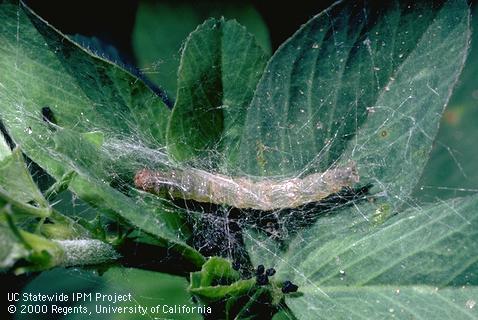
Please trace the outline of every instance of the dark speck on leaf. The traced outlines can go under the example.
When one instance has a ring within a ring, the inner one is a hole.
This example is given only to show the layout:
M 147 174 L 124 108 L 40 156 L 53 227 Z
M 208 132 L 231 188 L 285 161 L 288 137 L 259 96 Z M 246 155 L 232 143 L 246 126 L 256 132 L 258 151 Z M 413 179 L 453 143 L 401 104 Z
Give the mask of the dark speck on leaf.
M 256 272 L 256 275 L 260 275 L 264 273 L 265 269 L 266 268 L 262 265 L 258 265 Z
M 298 286 L 294 284 L 290 281 L 286 280 L 288 281 L 284 281 L 281 291 L 286 294 L 289 293 L 297 292 L 298 288 Z
M 277 271 L 273 268 L 270 268 L 265 271 L 267 272 L 265 272 L 267 276 L 273 276 L 276 272 Z
M 56 124 L 56 122 L 53 111 L 47 106 L 46 106 L 41 109 L 42 117 L 43 121 L 47 122 L 48 123 Z
M 258 274 L 256 277 L 256 284 L 259 285 L 267 285 L 269 282 L 268 276 L 265 274 Z

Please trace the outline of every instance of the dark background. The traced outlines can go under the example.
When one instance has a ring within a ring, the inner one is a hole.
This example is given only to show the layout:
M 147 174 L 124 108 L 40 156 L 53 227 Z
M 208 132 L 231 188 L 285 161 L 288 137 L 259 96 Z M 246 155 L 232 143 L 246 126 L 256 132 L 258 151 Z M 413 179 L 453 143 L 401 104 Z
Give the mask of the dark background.
M 133 64 L 135 61 L 131 43 L 131 36 L 135 20 L 135 14 L 139 1 L 132 0 L 122 1 L 65 1 L 38 0 L 34 1 L 27 1 L 30 7 L 46 20 L 66 34 L 81 34 L 87 36 L 94 36 L 118 49 L 126 63 Z M 299 26 L 308 21 L 313 16 L 326 8 L 335 1 L 321 1 L 291 2 L 251 0 L 247 1 L 227 1 L 231 3 L 252 4 L 264 20 L 269 30 L 273 51 L 297 30 Z M 201 1 L 188 1 L 180 0 L 173 2 L 179 4 L 189 4 L 193 6 Z

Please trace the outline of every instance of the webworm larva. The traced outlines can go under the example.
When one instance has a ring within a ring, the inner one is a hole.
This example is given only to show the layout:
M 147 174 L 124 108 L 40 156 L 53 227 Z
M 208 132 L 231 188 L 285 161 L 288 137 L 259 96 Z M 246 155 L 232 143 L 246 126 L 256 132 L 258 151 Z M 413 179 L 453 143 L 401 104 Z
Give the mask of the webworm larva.
M 277 179 L 264 178 L 257 181 L 243 177 L 230 177 L 220 174 L 214 174 L 200 169 L 176 169 L 166 172 L 154 171 L 146 169 L 140 170 L 135 177 L 135 184 L 139 189 L 156 194 L 163 194 L 167 192 L 174 198 L 179 198 L 201 202 L 227 205 L 238 208 L 248 208 L 266 211 L 287 208 L 294 208 L 312 202 L 316 202 L 340 191 L 343 187 L 350 186 L 359 181 L 355 163 L 351 160 L 347 165 L 340 167 L 334 167 L 323 172 L 311 174 L 303 178 Z

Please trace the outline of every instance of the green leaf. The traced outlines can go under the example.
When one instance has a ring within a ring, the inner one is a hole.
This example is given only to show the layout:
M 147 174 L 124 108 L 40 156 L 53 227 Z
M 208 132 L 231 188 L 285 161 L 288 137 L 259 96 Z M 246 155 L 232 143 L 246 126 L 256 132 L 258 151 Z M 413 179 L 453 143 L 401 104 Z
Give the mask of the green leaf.
M 469 58 L 466 63 L 463 72 L 455 89 L 442 119 L 437 137 L 427 165 L 413 196 L 426 201 L 433 201 L 437 198 L 443 199 L 458 196 L 464 196 L 478 191 L 478 168 L 476 160 L 478 156 L 478 150 L 475 138 L 478 134 L 478 128 L 475 123 L 478 118 L 478 84 L 476 80 L 476 74 L 478 74 L 478 66 L 477 59 Z M 473 32 L 469 57 L 478 57 L 478 8 L 475 4 L 472 14 L 472 28 Z
M 26 166 L 25 160 L 19 147 L 17 147 L 12 151 L 9 150 L 9 154 L 0 161 L 0 208 L 6 208 L 14 214 L 14 222 L 26 229 L 29 220 L 33 217 L 49 217 L 52 223 L 45 224 L 41 223 L 41 227 L 42 233 L 45 228 L 50 230 L 52 235 L 60 233 L 64 236 L 79 238 L 86 237 L 90 239 L 91 235 L 74 221 L 60 214 L 51 208 L 49 204 L 38 188 Z M 65 187 L 60 185 L 58 190 Z
M 21 150 L 17 146 L 11 153 L 11 155 L 4 157 L 0 162 L 0 187 L 7 191 L 10 195 L 14 195 L 15 199 L 21 202 L 28 203 L 32 202 L 43 207 L 48 207 L 47 203 L 35 182 L 33 180 L 26 166 Z
M 17 125 L 32 134 L 14 135 L 17 142 L 23 145 L 33 141 L 40 142 L 48 141 L 48 128 L 42 120 L 41 109 L 46 106 L 52 111 L 56 125 L 74 129 L 79 132 L 89 132 L 99 128 L 106 130 L 105 134 L 110 138 L 112 134 L 125 134 L 138 135 L 150 142 L 164 143 L 165 127 L 169 112 L 166 106 L 143 83 L 126 71 L 117 66 L 91 54 L 67 39 L 29 10 L 13 4 L 3 3 L 1 12 L 4 23 L 0 31 L 3 44 L 0 62 L 2 66 L 2 99 L 6 102 L 5 109 L 13 114 L 29 111 L 31 116 L 28 120 L 21 117 L 15 121 L 11 117 L 3 116 L 7 129 Z M 12 103 L 17 103 L 17 108 L 10 111 Z M 17 21 L 16 11 L 21 8 Z
M 97 178 L 108 179 L 109 171 L 113 169 L 111 162 L 107 157 L 107 154 L 101 150 L 101 147 L 91 141 L 88 137 L 91 137 L 90 133 L 79 134 L 71 129 L 61 129 L 56 131 L 52 138 L 55 145 L 54 150 L 72 162 L 68 165 L 72 168 L 76 168 L 81 174 L 86 176 L 90 175 Z
M 222 280 L 227 281 L 234 280 L 238 280 L 240 277 L 239 273 L 233 269 L 230 261 L 222 258 L 216 257 L 211 257 L 203 266 L 201 270 L 201 277 L 200 286 L 211 286 L 216 281 Z
M 10 206 L 15 210 L 13 210 L 18 217 L 39 217 L 43 218 L 51 216 L 51 209 L 48 207 L 39 207 L 17 200 L 16 195 L 11 194 L 5 190 L 0 185 L 0 209 L 6 206 Z
M 302 296 L 289 296 L 286 300 L 287 304 L 299 318 L 310 319 L 318 313 L 325 318 L 332 318 L 328 311 L 337 313 L 336 318 L 341 318 L 342 312 L 359 311 L 356 317 L 371 318 L 364 305 L 374 308 L 378 295 L 391 295 L 395 290 L 404 288 L 404 297 L 412 302 L 402 307 L 407 312 L 425 312 L 422 310 L 439 310 L 443 303 L 440 294 L 435 294 L 429 287 L 437 287 L 452 291 L 456 289 L 446 287 L 470 287 L 468 298 L 472 298 L 478 284 L 478 262 L 474 247 L 478 237 L 478 196 L 474 196 L 407 210 L 394 216 L 382 225 L 377 226 L 368 221 L 380 207 L 369 203 L 358 205 L 338 214 L 333 214 L 320 218 L 312 228 L 300 234 L 290 245 L 285 253 L 265 242 L 250 242 L 249 247 L 254 261 L 266 261 L 271 265 L 276 265 L 277 277 L 283 280 L 290 280 L 299 286 L 299 292 Z M 307 315 L 303 312 L 304 304 L 309 304 L 309 309 L 321 311 Z M 392 301 L 387 309 L 392 308 L 398 312 L 399 308 Z M 383 318 L 380 313 L 381 306 L 377 305 L 377 318 Z M 429 304 L 415 300 L 415 296 Z M 419 295 L 421 288 L 424 295 Z M 465 311 L 465 303 L 461 307 Z
M 9 132 L 26 153 L 35 161 L 53 148 L 52 138 L 58 127 L 73 130 L 79 134 L 85 134 L 100 131 L 105 142 L 112 143 L 125 135 L 132 139 L 140 140 L 142 145 L 153 145 L 158 148 L 164 145 L 165 129 L 170 110 L 142 82 L 121 68 L 89 53 L 69 40 L 27 9 L 7 2 L 2 4 L 0 14 L 3 22 L 0 32 L 0 39 L 3 44 L 0 53 L 0 63 L 3 72 L 0 77 L 0 98 L 3 106 L 0 112 L 3 121 Z M 47 121 L 42 114 L 47 107 L 55 119 Z M 48 162 L 45 158 L 39 165 L 48 170 Z
M 451 0 L 440 6 L 423 2 L 407 5 L 393 2 L 377 6 L 349 1 L 339 2 L 310 20 L 274 54 L 259 83 L 247 115 L 235 171 L 256 175 L 296 175 L 309 171 L 321 171 L 335 163 L 341 157 L 341 161 L 356 160 L 363 183 L 372 182 L 379 189 L 385 189 L 392 199 L 406 197 L 416 183 L 428 156 L 443 109 L 465 61 L 470 38 L 469 11 L 465 1 Z
M 239 23 L 245 26 L 256 38 L 259 45 L 269 54 L 271 50 L 268 31 L 264 22 L 258 13 L 251 5 L 240 3 L 232 3 L 215 1 L 188 3 L 179 3 L 175 1 L 164 1 L 158 2 L 140 1 L 136 16 L 132 39 L 134 51 L 138 61 L 139 66 L 147 77 L 167 92 L 170 97 L 174 98 L 177 90 L 177 72 L 179 67 L 181 46 L 189 33 L 205 20 L 211 17 L 233 19 L 237 19 Z
M 30 251 L 27 259 L 29 263 L 28 265 L 17 268 L 15 273 L 21 273 L 34 271 L 48 269 L 52 268 L 61 264 L 64 258 L 65 253 L 62 247 L 55 242 L 38 235 L 23 231 L 19 232 L 25 244 Z
M 298 319 L 404 319 L 476 319 L 478 315 L 476 304 L 478 293 L 478 287 L 452 288 L 441 289 L 424 286 L 385 286 L 376 285 L 363 288 L 351 288 L 345 286 L 326 288 L 327 297 L 313 289 L 305 288 L 303 297 L 295 299 L 289 299 L 288 304 Z
M 19 229 L 15 226 L 11 224 L 7 227 L 0 223 L 0 242 L 2 250 L 0 252 L 0 269 L 5 271 L 15 266 L 15 273 L 20 274 L 27 272 L 38 271 L 52 268 L 60 264 L 64 261 L 64 252 L 62 247 L 56 243 L 45 238 Z M 22 259 L 23 263 L 17 266 L 14 265 Z M 16 214 L 14 211 L 5 213 L 8 215 Z
M 208 152 L 220 150 L 227 155 L 237 143 L 245 120 L 245 112 L 266 62 L 266 55 L 247 31 L 235 21 L 210 19 L 193 31 L 186 41 L 182 54 L 178 77 L 178 96 L 170 120 L 168 130 L 168 152 L 178 160 L 189 160 L 194 157 L 203 158 L 210 156 Z
M 203 266 L 201 271 L 191 273 L 189 292 L 207 301 L 216 301 L 224 298 L 228 296 L 237 296 L 242 295 L 250 291 L 255 286 L 255 279 L 240 280 L 240 274 L 232 268 L 230 261 L 217 257 L 211 257 Z
M 4 2 L 0 5 L 0 41 L 3 45 L 0 49 L 0 102 L 2 106 L 0 115 L 9 133 L 25 154 L 59 181 L 67 174 L 75 175 L 69 182 L 69 186 L 75 194 L 102 212 L 118 217 L 157 238 L 165 245 L 181 252 L 198 266 L 203 265 L 203 257 L 184 242 L 188 235 L 183 233 L 181 216 L 162 206 L 160 202 L 145 204 L 143 200 L 130 198 L 110 186 L 118 176 L 127 182 L 133 179 L 134 172 L 146 159 L 140 162 L 123 154 L 131 145 L 140 146 L 147 150 L 164 147 L 166 127 L 169 111 L 162 101 L 138 79 L 119 67 L 89 53 L 69 40 L 28 9 L 21 5 Z
M 354 142 L 349 144 L 344 157 L 354 159 L 359 163 L 364 163 L 359 173 L 367 177 L 369 182 L 380 181 L 380 189 L 385 191 L 394 205 L 403 204 L 417 183 L 429 156 L 434 138 L 437 133 L 440 119 L 465 62 L 468 51 L 471 33 L 469 9 L 465 1 L 447 1 L 432 21 L 415 49 L 401 66 L 399 71 L 378 98 L 374 107 L 375 112 L 369 115 L 365 125 L 361 127 Z M 435 43 L 441 43 L 445 46 L 436 46 Z
M 255 284 L 255 279 L 247 279 L 243 280 L 237 281 L 229 285 L 209 286 L 203 286 L 196 288 L 190 288 L 189 291 L 193 294 L 205 299 L 205 301 L 215 301 L 223 299 L 226 297 L 235 297 L 244 295 L 251 291 Z
M 8 270 L 19 260 L 27 257 L 29 253 L 24 246 L 13 233 L 10 228 L 0 225 L 0 270 Z
M 56 239 L 50 239 L 36 233 L 28 232 L 19 228 L 20 224 L 24 228 L 28 227 L 27 223 L 19 223 L 18 216 L 25 213 L 30 214 L 39 209 L 11 199 L 5 199 L 0 192 L 0 242 L 2 250 L 0 252 L 0 269 L 8 270 L 15 266 L 14 272 L 18 274 L 49 269 L 58 266 L 80 266 L 105 263 L 116 259 L 120 257 L 111 245 L 102 241 L 92 238 L 88 231 L 74 221 L 52 210 L 50 217 L 51 223 L 40 222 L 40 229 L 44 235 L 50 234 Z M 58 235 L 66 237 L 58 241 Z M 4 204 L 3 200 L 8 200 Z M 30 208 L 28 212 L 25 208 Z
M 218 285 L 220 283 L 232 282 L 240 279 L 239 273 L 232 268 L 230 261 L 223 258 L 217 257 L 211 257 L 205 262 L 200 271 L 191 273 L 191 290 L 200 287 L 205 287 Z

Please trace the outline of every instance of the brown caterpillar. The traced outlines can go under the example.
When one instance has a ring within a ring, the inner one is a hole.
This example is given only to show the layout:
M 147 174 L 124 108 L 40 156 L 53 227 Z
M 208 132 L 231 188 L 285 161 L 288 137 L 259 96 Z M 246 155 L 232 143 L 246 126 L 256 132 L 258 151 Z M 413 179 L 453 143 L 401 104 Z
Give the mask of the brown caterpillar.
M 137 172 L 134 179 L 136 187 L 145 191 L 156 194 L 163 194 L 167 192 L 174 198 L 179 198 L 217 204 L 223 204 L 238 208 L 248 208 L 266 211 L 287 208 L 294 208 L 310 202 L 316 202 L 340 191 L 343 187 L 350 186 L 359 181 L 355 163 L 351 161 L 346 166 L 332 168 L 320 173 L 311 174 L 303 178 L 281 179 L 264 179 L 256 181 L 243 177 L 234 178 L 197 169 L 182 170 L 178 169 L 165 172 L 153 171 L 144 169 Z

